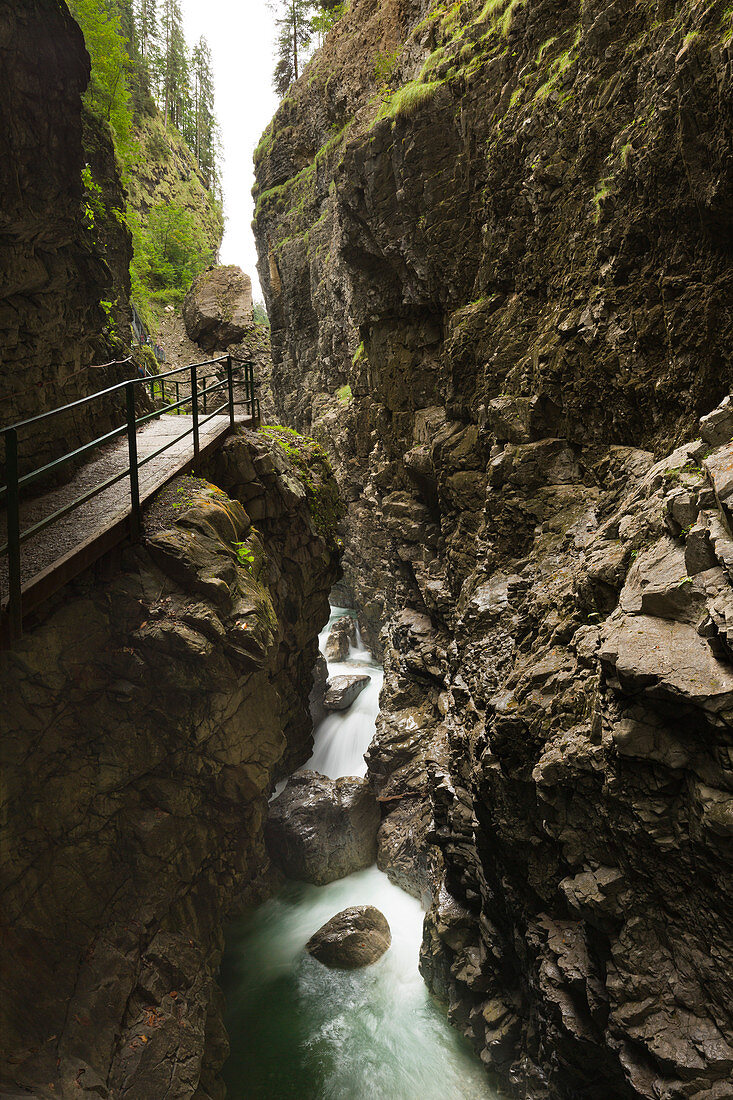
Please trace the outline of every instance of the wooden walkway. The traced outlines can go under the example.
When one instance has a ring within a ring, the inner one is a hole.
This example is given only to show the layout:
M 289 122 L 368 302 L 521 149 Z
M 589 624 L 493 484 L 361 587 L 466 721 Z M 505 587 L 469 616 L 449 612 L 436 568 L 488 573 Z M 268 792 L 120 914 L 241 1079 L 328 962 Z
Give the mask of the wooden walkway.
M 129 535 L 131 505 L 129 476 L 99 494 L 24 542 L 21 549 L 21 577 L 24 614 L 30 612 L 105 553 Z M 128 467 L 129 459 L 127 438 L 123 438 L 99 448 L 95 458 L 79 468 L 68 482 L 37 497 L 21 502 L 20 515 L 23 531 Z M 193 459 L 193 437 L 191 433 L 145 465 L 139 471 L 141 504 L 149 500 L 160 488 L 177 475 L 191 471 Z M 193 417 L 184 415 L 163 415 L 137 431 L 138 460 L 142 461 L 193 426 Z M 200 429 L 200 458 L 219 446 L 230 429 L 229 415 L 216 415 Z M 4 554 L 0 559 L 0 590 L 4 606 L 8 593 L 8 559 Z M 0 513 L 0 545 L 8 538 L 5 510 Z M 250 417 L 237 417 L 237 423 L 246 426 L 254 422 Z

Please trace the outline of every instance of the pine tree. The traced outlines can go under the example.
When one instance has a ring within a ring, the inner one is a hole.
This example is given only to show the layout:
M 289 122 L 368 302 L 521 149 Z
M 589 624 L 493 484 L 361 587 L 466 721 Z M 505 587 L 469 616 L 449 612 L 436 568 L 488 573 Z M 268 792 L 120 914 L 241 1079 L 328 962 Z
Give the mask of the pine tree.
M 166 127 L 170 118 L 177 127 L 181 128 L 185 109 L 185 99 L 188 88 L 188 59 L 179 0 L 162 0 L 161 21 L 161 95 L 164 105 L 164 120 Z
M 137 0 L 135 12 L 136 20 L 136 26 L 141 56 L 145 61 L 149 60 L 157 47 L 158 33 L 157 10 L 157 0 Z
M 192 104 L 186 138 L 195 155 L 208 187 L 215 190 L 218 175 L 216 166 L 219 142 L 218 125 L 214 111 L 214 87 L 211 52 L 206 38 L 202 36 L 192 52 L 191 61 Z
M 279 0 L 276 22 L 279 29 L 277 43 L 277 61 L 273 81 L 276 92 L 282 97 L 292 83 L 299 78 L 304 55 L 311 42 L 311 16 L 316 5 L 313 0 Z
M 271 6 L 276 13 L 276 23 L 278 30 L 276 55 L 277 59 L 273 77 L 273 84 L 278 95 L 284 96 L 291 84 L 298 79 L 307 58 L 313 34 L 317 34 L 319 45 L 328 31 L 343 14 L 346 5 L 339 0 L 272 0 Z

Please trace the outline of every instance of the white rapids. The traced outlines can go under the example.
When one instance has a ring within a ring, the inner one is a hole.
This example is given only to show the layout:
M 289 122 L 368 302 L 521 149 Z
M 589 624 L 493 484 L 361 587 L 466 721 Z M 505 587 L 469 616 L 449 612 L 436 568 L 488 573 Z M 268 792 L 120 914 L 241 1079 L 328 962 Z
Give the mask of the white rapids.
M 230 927 L 221 977 L 227 1000 L 226 1020 L 232 1052 L 223 1070 L 230 1100 L 476 1100 L 495 1097 L 482 1066 L 433 1001 L 417 969 L 424 916 L 418 901 L 397 888 L 375 866 L 323 887 L 292 882 L 247 919 Z M 329 663 L 329 676 L 365 670 L 373 679 L 347 712 L 328 715 L 316 730 L 313 756 L 304 767 L 332 777 L 367 774 L 364 754 L 374 734 L 383 672 L 360 640 L 345 662 Z M 304 951 L 305 942 L 322 924 L 346 906 L 373 904 L 385 914 L 392 931 L 392 946 L 377 963 L 360 971 L 328 970 Z M 331 621 L 318 640 L 323 651 L 331 622 L 349 611 L 333 607 Z

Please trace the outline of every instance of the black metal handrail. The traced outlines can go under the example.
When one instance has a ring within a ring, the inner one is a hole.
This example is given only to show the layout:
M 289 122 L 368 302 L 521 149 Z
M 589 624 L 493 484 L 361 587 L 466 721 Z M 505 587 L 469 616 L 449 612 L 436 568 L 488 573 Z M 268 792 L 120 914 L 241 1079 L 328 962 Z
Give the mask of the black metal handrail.
M 7 485 L 0 487 L 0 501 L 7 500 L 7 540 L 0 548 L 0 555 L 7 554 L 9 589 L 7 607 L 11 639 L 22 635 L 23 614 L 21 572 L 21 545 L 60 518 L 129 476 L 131 505 L 131 535 L 139 538 L 142 524 L 139 479 L 139 469 L 189 436 L 193 435 L 194 469 L 199 461 L 201 428 L 215 417 L 225 412 L 232 428 L 235 423 L 235 405 L 246 406 L 253 421 L 259 419 L 259 402 L 255 395 L 253 363 L 227 355 L 174 369 L 163 374 L 135 378 L 112 386 L 66 405 L 0 429 L 0 436 L 4 439 Z M 19 431 L 66 412 L 123 391 L 125 395 L 125 421 L 122 425 L 38 468 L 19 476 Z M 124 469 L 23 531 L 20 522 L 20 493 L 39 478 L 125 434 L 128 441 L 128 465 Z M 192 426 L 143 459 L 138 458 L 137 433 L 139 428 L 165 414 L 179 413 L 189 409 L 193 419 Z M 136 386 L 150 387 L 151 400 L 155 400 L 156 386 L 163 405 L 138 417 L 135 410 Z M 234 372 L 240 368 L 244 385 L 244 401 L 234 402 Z M 198 375 L 201 369 L 212 366 L 224 367 L 222 378 L 215 375 Z M 223 403 L 212 411 L 210 397 L 217 392 L 223 393 Z M 166 400 L 166 384 L 174 387 L 176 401 Z M 188 375 L 185 382 L 172 378 L 184 372 Z M 189 393 L 181 398 L 181 385 L 189 386 Z

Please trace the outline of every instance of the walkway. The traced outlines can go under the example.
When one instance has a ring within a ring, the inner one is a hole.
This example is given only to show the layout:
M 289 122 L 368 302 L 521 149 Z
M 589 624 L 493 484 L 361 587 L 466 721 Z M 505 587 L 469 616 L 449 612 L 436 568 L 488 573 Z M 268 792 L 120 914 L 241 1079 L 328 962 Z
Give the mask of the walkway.
M 81 465 L 69 480 L 37 496 L 20 494 L 19 516 L 21 532 L 27 531 L 99 487 L 100 491 L 28 537 L 20 545 L 20 596 L 9 606 L 8 594 L 11 588 L 8 553 L 0 553 L 0 644 L 16 634 L 21 620 L 14 608 L 22 607 L 22 617 L 27 615 L 109 550 L 139 530 L 132 513 L 128 439 L 125 433 L 89 449 L 88 461 Z M 194 460 L 194 419 L 190 412 L 190 391 L 181 402 L 183 416 L 170 413 L 147 414 L 139 418 L 136 437 L 140 506 L 144 505 L 158 490 L 178 474 L 191 472 Z M 199 461 L 221 444 L 232 425 L 226 404 L 219 413 L 202 416 L 203 389 L 199 393 L 198 445 Z M 232 390 L 235 422 L 244 426 L 258 423 L 249 413 L 256 407 L 251 380 L 237 383 Z M 0 547 L 7 542 L 7 513 L 5 508 L 0 509 Z M 226 396 L 227 380 L 214 383 L 214 390 Z M 118 478 L 114 484 L 101 488 L 109 481 Z M 231 385 L 232 368 L 228 363 Z

